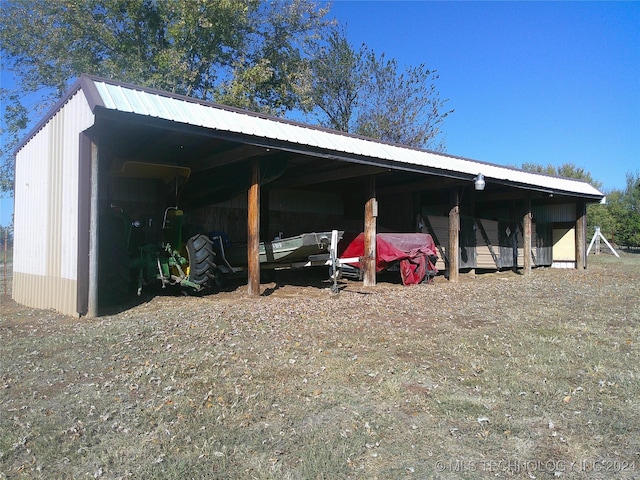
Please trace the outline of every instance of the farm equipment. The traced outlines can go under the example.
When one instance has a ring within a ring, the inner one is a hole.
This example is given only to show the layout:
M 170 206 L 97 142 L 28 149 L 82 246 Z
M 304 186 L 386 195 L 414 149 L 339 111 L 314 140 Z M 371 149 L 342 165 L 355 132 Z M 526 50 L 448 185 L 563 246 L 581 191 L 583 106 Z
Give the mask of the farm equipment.
M 122 209 L 113 205 L 101 215 L 99 227 L 100 236 L 99 240 L 100 264 L 98 277 L 101 303 L 108 304 L 120 303 L 135 292 L 140 295 L 146 286 L 158 286 L 164 289 L 170 286 L 177 286 L 185 294 L 198 293 L 213 285 L 217 269 L 211 240 L 204 234 L 193 234 L 183 243 L 184 213 L 176 206 L 165 208 L 162 216 L 158 215 L 156 207 L 152 207 L 155 214 L 134 214 L 141 216 L 134 220 Z M 191 173 L 188 167 L 131 161 L 113 164 L 110 174 L 121 191 L 127 189 L 127 184 L 155 194 L 137 196 L 145 205 L 176 205 Z M 138 207 L 132 202 L 128 202 L 132 209 Z
M 164 289 L 170 286 L 178 286 L 184 294 L 193 294 L 201 292 L 214 284 L 217 269 L 211 240 L 205 235 L 201 234 L 192 235 L 185 243 L 182 242 L 183 212 L 176 207 L 169 207 L 164 212 L 159 239 L 155 222 L 150 216 L 142 220 L 133 221 L 121 210 L 112 208 L 103 217 L 101 224 L 101 266 L 100 279 L 102 293 L 107 303 L 114 303 L 127 297 L 135 290 L 139 297 L 146 286 L 155 285 Z
M 438 271 L 435 265 L 437 258 L 437 250 L 431 235 L 419 233 L 378 233 L 376 237 L 376 272 L 387 271 L 399 271 L 403 285 L 409 285 L 421 283 L 431 283 Z M 343 269 L 342 274 L 347 277 L 362 279 L 361 261 L 364 254 L 364 233 L 360 233 L 345 248 L 339 261 Z
M 137 270 L 137 294 L 140 295 L 144 286 L 158 282 L 164 290 L 167 286 L 179 285 L 182 291 L 186 293 L 199 293 L 213 280 L 216 267 L 214 260 L 215 255 L 212 249 L 212 243 L 206 235 L 197 234 L 188 239 L 186 243 L 182 244 L 182 230 L 183 212 L 176 207 L 170 207 L 165 210 L 162 226 L 163 241 L 141 245 L 137 247 L 137 257 L 133 264 L 134 269 Z M 134 228 L 141 228 L 140 222 L 133 222 Z

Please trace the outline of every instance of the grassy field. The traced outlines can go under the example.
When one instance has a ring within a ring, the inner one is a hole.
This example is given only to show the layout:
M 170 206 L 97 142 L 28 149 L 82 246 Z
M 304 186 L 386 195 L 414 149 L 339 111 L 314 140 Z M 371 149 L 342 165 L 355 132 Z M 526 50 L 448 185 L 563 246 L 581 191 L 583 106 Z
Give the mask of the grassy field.
M 626 254 L 620 260 L 608 255 L 590 256 L 588 271 L 537 269 L 528 277 L 509 272 L 463 276 L 457 285 L 438 277 L 435 284 L 409 287 L 383 282 L 376 289 L 345 281 L 339 295 L 330 294 L 323 282 L 263 285 L 264 295 L 257 299 L 246 296 L 244 286 L 203 298 L 149 297 L 133 308 L 113 316 L 75 320 L 50 312 L 23 308 L 4 297 L 0 317 L 0 375 L 0 478 L 87 479 L 325 479 L 640 478 L 640 255 Z

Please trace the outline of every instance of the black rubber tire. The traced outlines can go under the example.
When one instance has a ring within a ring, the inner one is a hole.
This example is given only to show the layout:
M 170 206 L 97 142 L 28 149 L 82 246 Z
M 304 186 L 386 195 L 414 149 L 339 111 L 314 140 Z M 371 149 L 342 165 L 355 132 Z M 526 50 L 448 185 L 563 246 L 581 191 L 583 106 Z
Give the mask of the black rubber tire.
M 189 277 L 190 281 L 202 286 L 206 285 L 210 280 L 214 278 L 216 268 L 215 261 L 215 255 L 213 248 L 212 242 L 205 234 L 198 234 L 193 236 L 187 241 L 186 246 L 189 263 Z
M 212 281 L 214 287 L 218 289 L 219 289 L 223 288 L 225 283 L 224 274 L 217 268 L 216 268 L 213 274 Z
M 124 303 L 133 296 L 134 290 L 132 286 L 131 261 L 128 247 L 127 224 L 128 219 L 124 215 L 109 211 L 101 216 L 99 228 L 99 261 L 98 270 L 99 274 L 98 283 L 98 307 L 119 305 Z

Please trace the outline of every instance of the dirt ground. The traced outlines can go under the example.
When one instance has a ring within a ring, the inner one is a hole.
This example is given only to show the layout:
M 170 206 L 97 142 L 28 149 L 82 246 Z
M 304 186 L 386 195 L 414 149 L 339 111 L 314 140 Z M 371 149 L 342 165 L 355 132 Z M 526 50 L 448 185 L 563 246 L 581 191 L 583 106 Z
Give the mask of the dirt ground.
M 535 269 L 530 277 L 509 271 L 462 275 L 455 285 L 439 275 L 433 284 L 403 287 L 395 276 L 379 278 L 377 287 L 364 288 L 359 281 L 341 280 L 339 294 L 332 294 L 324 271 L 277 272 L 276 281 L 263 284 L 260 298 L 249 297 L 241 279 L 227 284 L 223 291 L 201 297 L 146 294 L 128 308 L 101 317 L 76 319 L 24 307 L 3 296 L 0 317 L 1 370 L 0 409 L 0 478 L 257 478 L 262 479 L 355 478 L 640 478 L 640 466 L 640 255 L 626 254 L 620 260 L 608 255 L 590 256 L 588 271 Z

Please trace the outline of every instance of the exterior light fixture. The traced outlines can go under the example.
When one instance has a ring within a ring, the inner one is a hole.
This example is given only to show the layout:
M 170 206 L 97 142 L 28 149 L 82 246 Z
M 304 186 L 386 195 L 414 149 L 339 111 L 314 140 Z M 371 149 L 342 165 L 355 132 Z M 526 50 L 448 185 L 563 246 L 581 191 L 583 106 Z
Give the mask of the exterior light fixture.
M 477 191 L 483 191 L 485 187 L 486 183 L 484 177 L 480 172 L 474 179 L 474 184 L 476 192 Z

